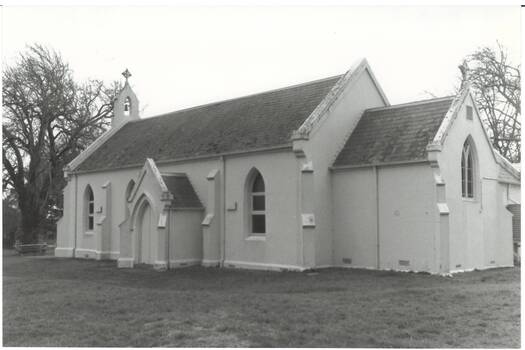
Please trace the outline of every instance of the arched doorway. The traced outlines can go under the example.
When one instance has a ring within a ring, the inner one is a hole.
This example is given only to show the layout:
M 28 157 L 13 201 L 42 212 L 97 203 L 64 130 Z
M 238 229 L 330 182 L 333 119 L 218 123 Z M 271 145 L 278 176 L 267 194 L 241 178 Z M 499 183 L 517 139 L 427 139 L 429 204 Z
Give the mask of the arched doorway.
M 136 228 L 137 226 L 137 245 L 135 262 L 138 263 L 152 264 L 153 262 L 152 245 L 153 221 L 154 223 L 152 209 L 148 201 L 144 200 L 139 210 L 137 218 L 138 218 Z

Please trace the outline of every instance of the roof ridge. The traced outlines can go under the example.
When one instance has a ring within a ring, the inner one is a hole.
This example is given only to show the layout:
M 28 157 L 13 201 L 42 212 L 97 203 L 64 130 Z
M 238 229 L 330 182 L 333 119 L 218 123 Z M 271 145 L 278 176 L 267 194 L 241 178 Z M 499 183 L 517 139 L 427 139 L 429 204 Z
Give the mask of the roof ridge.
M 227 101 L 221 101 L 174 112 L 160 117 L 143 119 L 139 122 L 129 122 L 78 167 L 78 171 L 87 171 L 95 169 L 110 169 L 143 162 L 144 157 L 153 158 L 157 161 L 171 159 L 185 159 L 251 152 L 284 149 L 288 151 L 291 147 L 290 134 L 303 122 L 341 77 L 336 76 L 316 80 Z M 177 177 L 166 175 L 164 179 L 175 181 Z
M 160 114 L 146 118 L 141 118 L 137 120 L 129 121 L 129 123 L 137 123 L 155 118 L 164 117 L 179 113 L 210 106 L 216 105 L 222 103 L 229 102 L 255 96 L 262 95 L 285 90 L 299 87 L 315 83 L 319 83 L 325 81 L 331 80 L 332 79 L 339 78 L 345 74 L 340 74 L 328 77 L 305 82 L 274 89 L 259 92 L 241 96 L 218 101 L 211 102 L 203 104 L 185 108 L 178 110 L 173 111 Z
M 456 95 L 451 95 L 449 96 L 441 97 L 415 101 L 399 104 L 387 106 L 370 108 L 365 111 L 371 111 L 386 110 L 391 109 L 400 108 L 408 106 L 413 106 L 421 104 L 425 104 L 442 100 L 444 101 L 445 100 L 452 99 L 456 97 Z

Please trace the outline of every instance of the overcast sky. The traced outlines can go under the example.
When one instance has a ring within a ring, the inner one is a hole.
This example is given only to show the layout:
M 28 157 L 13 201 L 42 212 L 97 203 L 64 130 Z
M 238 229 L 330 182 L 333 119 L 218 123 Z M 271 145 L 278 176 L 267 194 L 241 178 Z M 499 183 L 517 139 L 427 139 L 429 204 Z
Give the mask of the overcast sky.
M 496 39 L 507 47 L 511 58 L 518 64 L 520 57 L 520 7 L 280 7 L 4 7 L 2 13 L 2 47 L 3 65 L 11 64 L 18 53 L 31 43 L 41 43 L 57 50 L 72 67 L 78 79 L 98 78 L 107 81 L 122 79 L 121 72 L 128 67 L 133 75 L 130 81 L 140 101 L 143 118 L 196 105 L 268 90 L 344 73 L 357 58 L 366 57 L 392 104 L 427 98 L 426 90 L 438 95 L 449 94 L 457 82 L 458 66 L 464 56 L 481 46 L 496 46 Z

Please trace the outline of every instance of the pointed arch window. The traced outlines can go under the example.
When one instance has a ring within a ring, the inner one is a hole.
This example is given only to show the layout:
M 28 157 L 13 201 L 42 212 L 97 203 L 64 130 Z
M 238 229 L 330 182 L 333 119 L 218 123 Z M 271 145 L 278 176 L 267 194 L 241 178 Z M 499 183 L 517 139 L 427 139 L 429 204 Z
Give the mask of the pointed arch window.
M 256 170 L 252 175 L 252 179 L 249 187 L 249 191 L 250 218 L 250 229 L 252 234 L 259 235 L 264 235 L 266 232 L 266 204 L 265 185 L 264 180 L 261 174 Z
M 461 174 L 462 196 L 464 198 L 474 198 L 474 183 L 475 163 L 474 150 L 468 139 L 463 146 L 461 161 Z
M 135 185 L 135 181 L 132 179 L 131 179 L 128 184 L 125 193 L 124 204 L 125 212 L 125 216 L 126 218 L 129 217 L 128 201 L 133 189 Z
M 94 195 L 91 186 L 88 185 L 86 189 L 85 195 L 86 211 L 86 220 L 85 218 L 86 226 L 86 230 L 89 231 L 93 231 L 94 227 Z
M 130 97 L 126 97 L 125 101 L 124 102 L 124 115 L 129 116 L 131 111 L 131 101 Z

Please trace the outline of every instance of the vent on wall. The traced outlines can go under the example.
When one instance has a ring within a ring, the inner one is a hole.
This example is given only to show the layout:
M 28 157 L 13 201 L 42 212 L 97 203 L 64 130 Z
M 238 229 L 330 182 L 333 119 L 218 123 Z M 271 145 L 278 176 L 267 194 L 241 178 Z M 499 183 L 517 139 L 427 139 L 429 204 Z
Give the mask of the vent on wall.
M 460 264 L 458 264 L 454 267 L 459 268 L 463 266 Z
M 466 106 L 466 116 L 468 120 L 473 120 L 473 108 L 470 106 Z
M 350 258 L 342 258 L 342 262 L 345 264 L 350 264 L 352 263 L 352 259 Z
M 410 261 L 408 260 L 399 260 L 398 263 L 400 266 L 408 266 L 410 265 Z

